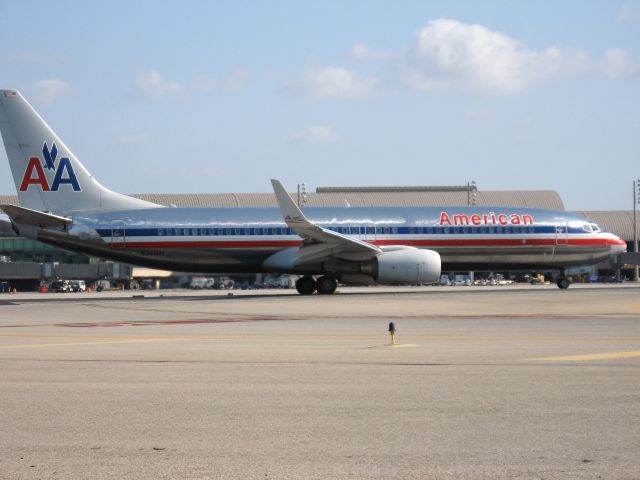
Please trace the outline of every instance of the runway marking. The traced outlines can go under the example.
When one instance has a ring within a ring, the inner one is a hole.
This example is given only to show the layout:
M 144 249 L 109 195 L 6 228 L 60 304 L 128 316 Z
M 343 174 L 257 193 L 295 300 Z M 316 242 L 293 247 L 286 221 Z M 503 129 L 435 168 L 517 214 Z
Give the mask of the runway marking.
M 585 354 L 571 355 L 536 358 L 531 358 L 528 360 L 539 361 L 585 361 L 600 360 L 619 359 L 640 357 L 640 351 L 623 351 L 619 352 L 614 352 L 594 354 Z
M 90 346 L 112 344 L 144 343 L 181 341 L 187 340 L 183 338 L 155 338 L 157 339 L 116 340 L 89 342 L 76 342 L 56 343 L 34 344 L 10 345 L 0 346 L 0 349 L 19 349 L 36 348 L 82 346 Z

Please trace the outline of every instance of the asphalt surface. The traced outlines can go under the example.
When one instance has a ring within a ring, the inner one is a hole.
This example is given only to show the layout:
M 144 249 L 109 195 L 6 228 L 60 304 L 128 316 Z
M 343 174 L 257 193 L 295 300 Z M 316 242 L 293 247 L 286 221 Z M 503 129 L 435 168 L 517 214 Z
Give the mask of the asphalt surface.
M 554 287 L 484 289 L 348 289 L 335 296 L 300 297 L 292 293 L 253 292 L 229 297 L 226 293 L 156 292 L 133 298 L 130 293 L 65 295 L 0 295 L 0 479 L 346 478 L 567 478 L 640 479 L 640 289 L 636 286 L 559 290 Z M 390 347 L 387 324 L 395 322 L 399 345 Z

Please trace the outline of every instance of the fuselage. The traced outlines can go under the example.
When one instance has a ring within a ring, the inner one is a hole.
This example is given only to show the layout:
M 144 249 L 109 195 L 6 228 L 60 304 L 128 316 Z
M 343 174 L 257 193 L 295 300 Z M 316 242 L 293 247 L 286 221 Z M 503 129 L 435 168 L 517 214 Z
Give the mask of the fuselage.
M 378 246 L 404 245 L 433 250 L 441 255 L 443 270 L 540 269 L 595 264 L 625 250 L 626 243 L 614 235 L 603 231 L 587 219 L 559 211 L 536 209 L 476 206 L 472 207 L 305 207 L 304 214 L 315 224 Z M 228 208 L 155 208 L 136 210 L 103 212 L 73 212 L 73 225 L 68 232 L 40 230 L 38 238 L 48 243 L 102 257 L 142 265 L 179 271 L 221 273 L 268 271 L 263 262 L 279 250 L 301 246 L 301 240 L 285 223 L 278 208 L 260 207 Z M 322 264 L 310 269 L 315 273 L 322 273 Z

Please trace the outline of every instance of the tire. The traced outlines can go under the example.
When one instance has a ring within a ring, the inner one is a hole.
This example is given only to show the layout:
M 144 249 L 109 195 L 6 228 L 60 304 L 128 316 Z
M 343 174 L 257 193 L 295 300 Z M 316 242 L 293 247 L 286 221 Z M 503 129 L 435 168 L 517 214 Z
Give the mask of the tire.
M 333 294 L 337 287 L 337 281 L 334 277 L 330 276 L 322 276 L 316 280 L 316 289 L 319 294 Z
M 314 279 L 309 276 L 299 278 L 296 282 L 296 290 L 302 295 L 311 295 L 315 292 L 316 288 L 316 283 Z
M 561 289 L 568 289 L 570 285 L 569 279 L 565 277 L 560 277 L 557 281 L 557 286 Z

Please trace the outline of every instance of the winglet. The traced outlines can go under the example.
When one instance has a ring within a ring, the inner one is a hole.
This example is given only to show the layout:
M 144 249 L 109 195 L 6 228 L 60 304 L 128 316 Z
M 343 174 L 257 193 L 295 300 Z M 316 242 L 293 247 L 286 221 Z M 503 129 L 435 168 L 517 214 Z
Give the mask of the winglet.
M 310 223 L 285 189 L 280 181 L 276 179 L 271 179 L 271 181 L 277 200 L 286 224 L 295 223 Z

